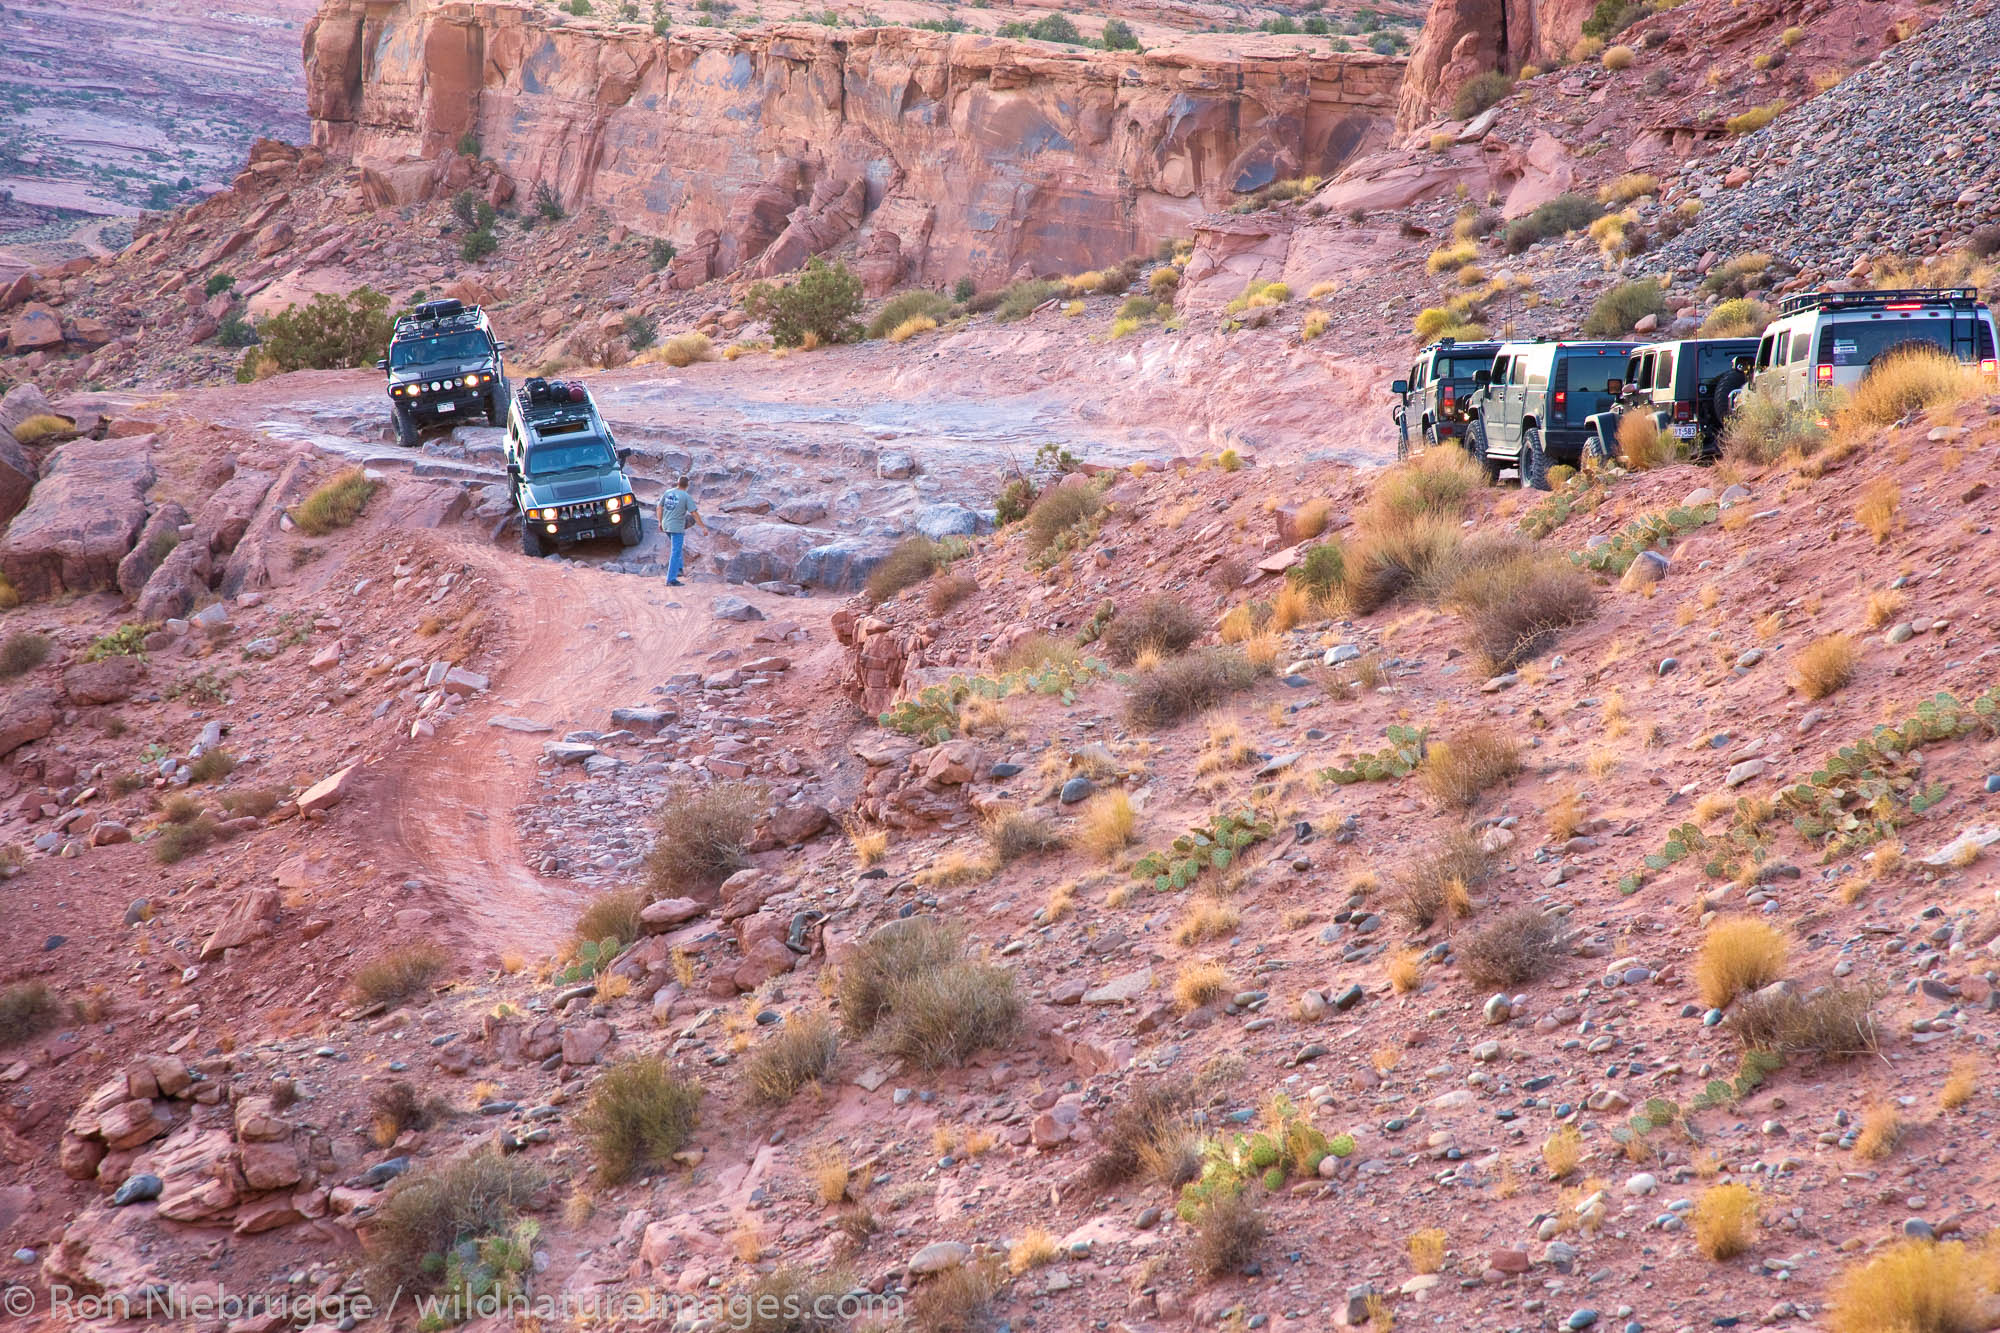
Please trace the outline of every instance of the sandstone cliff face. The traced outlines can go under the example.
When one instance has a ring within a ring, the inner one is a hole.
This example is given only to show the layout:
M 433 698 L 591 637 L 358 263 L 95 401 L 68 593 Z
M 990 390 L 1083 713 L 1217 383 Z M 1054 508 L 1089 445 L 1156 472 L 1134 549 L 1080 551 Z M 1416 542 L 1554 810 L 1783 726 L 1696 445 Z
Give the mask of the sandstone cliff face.
M 1581 34 L 1582 24 L 1594 9 L 1594 0 L 1434 0 L 1410 58 L 1398 105 L 1397 130 L 1409 130 L 1447 112 L 1459 87 L 1476 73 L 1497 69 L 1512 73 L 1526 63 L 1547 62 L 1565 52 Z
M 1379 146 L 1390 131 L 1402 61 L 1369 55 L 1208 57 L 1173 48 L 1139 55 L 1055 49 L 979 36 L 900 29 L 833 30 L 805 23 L 738 32 L 678 27 L 665 39 L 635 27 L 569 26 L 523 6 L 473 0 L 326 0 L 303 40 L 315 144 L 378 170 L 448 154 L 468 130 L 524 189 L 546 181 L 572 207 L 598 204 L 635 230 L 671 238 L 700 264 L 675 263 L 677 285 L 757 265 L 769 272 L 853 239 L 903 281 L 1002 280 L 1024 267 L 1045 273 L 1109 262 L 1179 233 L 1206 211 L 1282 177 L 1329 173 L 1358 152 Z

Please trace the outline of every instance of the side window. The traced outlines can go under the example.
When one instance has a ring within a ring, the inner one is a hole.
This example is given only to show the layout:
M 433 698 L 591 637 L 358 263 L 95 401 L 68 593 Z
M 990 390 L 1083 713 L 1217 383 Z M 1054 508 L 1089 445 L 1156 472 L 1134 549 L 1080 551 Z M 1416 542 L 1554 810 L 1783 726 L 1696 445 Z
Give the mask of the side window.
M 1659 353 L 1650 385 L 1647 387 L 1672 391 L 1674 383 L 1675 357 L 1671 349 Z
M 1772 348 L 1775 340 L 1774 335 L 1766 334 L 1760 341 L 1756 358 L 1755 367 L 1758 371 L 1764 369 L 1772 364 Z
M 1788 348 L 1791 336 L 1789 331 L 1779 333 L 1772 355 L 1772 364 L 1784 364 L 1789 360 L 1788 353 Z
M 1794 363 L 1806 360 L 1810 344 L 1809 336 L 1803 331 L 1793 340 L 1789 360 Z
M 1526 373 L 1525 382 L 1529 388 L 1545 388 L 1549 382 L 1549 368 L 1548 364 L 1537 359 L 1525 366 Z
M 1498 385 L 1504 385 L 1507 381 L 1510 370 L 1510 358 L 1502 356 L 1496 359 L 1489 373 L 1489 384 Z

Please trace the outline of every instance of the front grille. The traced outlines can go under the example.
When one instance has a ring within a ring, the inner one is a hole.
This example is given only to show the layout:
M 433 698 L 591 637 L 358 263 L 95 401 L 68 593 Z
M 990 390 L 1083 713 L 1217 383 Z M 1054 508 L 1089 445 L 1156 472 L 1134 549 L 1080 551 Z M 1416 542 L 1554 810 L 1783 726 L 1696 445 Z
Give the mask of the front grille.
M 602 501 L 588 503 L 562 506 L 558 510 L 559 519 L 565 520 L 594 517 L 604 512 Z

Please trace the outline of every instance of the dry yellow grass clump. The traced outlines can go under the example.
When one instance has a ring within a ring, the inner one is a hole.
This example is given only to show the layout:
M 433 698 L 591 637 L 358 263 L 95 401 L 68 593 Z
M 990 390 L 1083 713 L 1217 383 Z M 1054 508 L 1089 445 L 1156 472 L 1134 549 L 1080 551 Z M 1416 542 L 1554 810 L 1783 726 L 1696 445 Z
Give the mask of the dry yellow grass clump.
M 1677 451 L 1674 437 L 1663 435 L 1651 415 L 1630 411 L 1619 420 L 1616 443 L 1619 458 L 1630 470 L 1643 471 L 1673 462 Z
M 1834 633 L 1815 640 L 1800 651 L 1794 663 L 1792 682 L 1808 699 L 1818 700 L 1836 692 L 1851 681 L 1859 653 L 1858 647 L 1853 639 L 1845 633 Z
M 1893 1101 L 1881 1099 L 1870 1104 L 1864 1111 L 1862 1128 L 1855 1141 L 1854 1153 L 1865 1160 L 1876 1161 L 1884 1159 L 1892 1152 L 1901 1136 L 1903 1128 L 1899 1109 Z
M 1174 943 L 1184 948 L 1227 936 L 1235 930 L 1239 922 L 1239 913 L 1228 904 L 1212 898 L 1200 897 L 1194 900 L 1174 928 L 1171 937 Z
M 1869 425 L 1888 425 L 1912 412 L 1959 403 L 1979 390 L 1975 374 L 1943 350 L 1927 345 L 1902 354 L 1888 356 L 1876 361 L 1860 384 L 1850 394 L 1845 415 L 1851 421 Z
M 1738 996 L 1782 979 L 1789 949 L 1784 936 L 1772 926 L 1749 917 L 1730 917 L 1717 920 L 1710 927 L 1695 964 L 1694 975 L 1697 991 L 1704 1003 L 1716 1009 L 1727 1005 Z
M 1870 593 L 1866 600 L 1864 612 L 1865 627 L 1871 630 L 1879 629 L 1893 622 L 1907 604 L 1907 596 L 1899 590 L 1885 589 Z
M 1574 1126 L 1563 1125 L 1546 1139 L 1542 1146 L 1543 1160 L 1552 1178 L 1562 1179 L 1574 1172 L 1582 1160 L 1583 1150 L 1581 1135 Z
M 1864 488 L 1855 510 L 1856 519 L 1875 539 L 1878 544 L 1884 543 L 1897 526 L 1900 490 L 1893 480 L 1885 477 L 1875 479 Z
M 1954 1064 L 1940 1092 L 1940 1108 L 1947 1111 L 1959 1110 L 1970 1102 L 1978 1090 L 1978 1064 L 1970 1059 L 1962 1059 Z
M 1011 1272 L 1017 1276 L 1055 1261 L 1061 1252 L 1054 1238 L 1047 1230 L 1037 1227 L 1030 1227 L 1009 1246 L 1008 1265 Z
M 1406 1245 L 1413 1271 L 1418 1274 L 1435 1274 L 1442 1268 L 1447 1249 L 1448 1236 L 1444 1230 L 1435 1227 L 1416 1231 L 1407 1238 Z
M 1136 813 L 1129 796 L 1124 790 L 1111 790 L 1092 797 L 1083 809 L 1074 840 L 1077 846 L 1101 858 L 1110 859 L 1134 840 Z
M 1386 966 L 1386 974 L 1395 994 L 1405 994 L 1415 990 L 1421 981 L 1423 952 L 1418 949 L 1411 948 L 1401 950 L 1391 955 Z
M 1985 1307 L 1994 1285 L 1990 1254 L 1972 1252 L 1962 1243 L 1912 1239 L 1899 1242 L 1843 1274 L 1832 1288 L 1830 1303 L 1830 1333 L 1981 1333 L 1990 1326 Z
M 1210 961 L 1195 961 L 1184 965 L 1177 976 L 1174 987 L 1175 1001 L 1182 1012 L 1189 1012 L 1221 999 L 1227 990 L 1228 980 L 1226 972 L 1220 965 Z
M 1725 1260 L 1748 1251 L 1755 1238 L 1761 1200 L 1758 1191 L 1751 1186 L 1739 1183 L 1727 1183 L 1710 1187 L 1697 1199 L 1691 1221 L 1696 1244 L 1712 1260 Z
M 1483 795 L 1521 771 L 1520 748 L 1514 740 L 1491 726 L 1480 725 L 1468 729 L 1451 740 L 1432 743 L 1418 775 L 1427 792 L 1443 806 L 1468 809 Z

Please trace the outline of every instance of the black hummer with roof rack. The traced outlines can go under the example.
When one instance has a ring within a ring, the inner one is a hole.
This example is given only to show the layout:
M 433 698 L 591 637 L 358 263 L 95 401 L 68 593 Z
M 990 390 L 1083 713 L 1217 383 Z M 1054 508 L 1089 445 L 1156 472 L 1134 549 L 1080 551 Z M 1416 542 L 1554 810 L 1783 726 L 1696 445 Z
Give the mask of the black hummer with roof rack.
M 505 442 L 510 498 L 522 516 L 522 548 L 528 556 L 541 557 L 560 544 L 616 535 L 624 547 L 637 546 L 643 535 L 642 514 L 623 467 L 631 451 L 618 448 L 584 384 L 536 377 L 526 380 L 512 402 Z
M 396 319 L 388 356 L 375 363 L 387 376 L 398 443 L 414 448 L 424 428 L 482 414 L 495 426 L 505 422 L 510 394 L 501 354 L 507 345 L 495 338 L 484 311 L 451 298 L 424 303 Z
M 1420 349 L 1406 380 L 1394 380 L 1390 391 L 1398 397 L 1399 423 L 1404 444 L 1413 428 L 1424 447 L 1433 447 L 1447 440 L 1461 442 L 1471 417 L 1470 404 L 1477 386 L 1476 374 L 1490 369 L 1501 343 L 1492 341 L 1460 342 L 1447 338 Z

